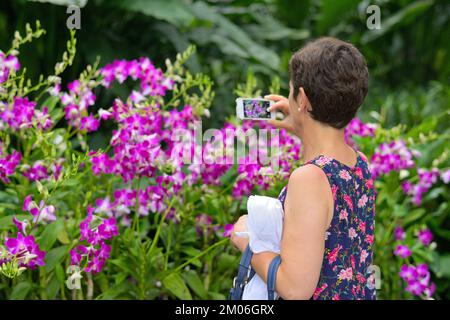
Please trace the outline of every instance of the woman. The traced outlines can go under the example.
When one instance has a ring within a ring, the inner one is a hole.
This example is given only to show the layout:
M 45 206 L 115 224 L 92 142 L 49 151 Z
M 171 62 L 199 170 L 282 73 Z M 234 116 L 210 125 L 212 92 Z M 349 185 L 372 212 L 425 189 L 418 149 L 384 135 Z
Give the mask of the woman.
M 279 197 L 284 209 L 283 232 L 281 246 L 281 264 L 278 270 L 276 282 L 276 292 L 284 299 L 375 299 L 374 277 L 371 273 L 372 249 L 374 234 L 375 197 L 371 175 L 366 157 L 345 143 L 344 129 L 354 116 L 365 98 L 368 88 L 368 72 L 364 57 L 353 45 L 333 38 L 322 38 L 308 44 L 293 55 L 289 63 L 290 79 L 289 99 L 278 95 L 265 96 L 275 102 L 270 109 L 281 111 L 285 116 L 283 120 L 270 120 L 273 126 L 286 129 L 301 139 L 304 164 L 292 172 L 287 185 L 282 191 Z M 270 251 L 252 255 L 252 267 L 266 282 L 268 266 L 276 254 Z M 246 248 L 249 240 L 232 234 L 232 244 L 242 251 Z M 234 226 L 234 231 L 246 230 L 246 218 L 244 214 Z

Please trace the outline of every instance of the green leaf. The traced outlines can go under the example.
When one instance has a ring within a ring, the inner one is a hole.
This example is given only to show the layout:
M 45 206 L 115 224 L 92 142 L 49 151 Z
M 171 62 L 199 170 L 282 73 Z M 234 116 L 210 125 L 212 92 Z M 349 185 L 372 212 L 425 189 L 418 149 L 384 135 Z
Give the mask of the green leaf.
M 194 257 L 200 254 L 202 251 L 197 249 L 187 245 L 190 245 L 186 243 L 186 246 L 187 247 L 183 248 L 184 253 L 185 253 L 190 257 Z M 191 261 L 192 264 L 198 267 L 201 267 L 202 265 L 201 261 L 199 259 L 195 259 Z
M 233 255 L 226 253 L 221 253 L 218 258 L 217 267 L 218 268 L 221 270 L 225 271 L 228 270 L 235 268 L 237 268 L 237 264 L 239 257 L 235 255 Z
M 114 286 L 101 293 L 96 299 L 97 300 L 111 300 L 119 298 L 123 293 L 129 292 L 131 288 L 130 287 L 128 283 L 122 283 L 122 284 Z
M 194 17 L 190 10 L 189 6 L 182 1 L 178 0 L 126 0 L 128 1 L 114 0 L 116 1 L 111 1 L 111 3 L 125 10 L 137 12 L 162 20 L 164 20 L 178 27 L 186 26 L 191 23 Z
M 337 25 L 342 21 L 344 16 L 349 13 L 357 11 L 357 7 L 360 0 L 341 0 L 337 1 L 333 0 L 324 0 L 320 2 L 320 9 L 317 17 L 316 29 L 318 34 L 325 34 L 327 30 Z
M 310 3 L 316 0 L 303 0 L 299 1 L 285 0 L 275 0 L 277 8 L 277 14 L 283 22 L 284 24 L 295 27 L 301 24 L 308 17 L 313 15 L 311 11 L 312 9 L 315 10 L 315 6 Z
M 410 4 L 404 8 L 400 10 L 393 15 L 383 20 L 383 16 L 381 22 L 381 29 L 370 30 L 364 33 L 361 39 L 361 43 L 365 44 L 376 39 L 385 34 L 393 30 L 402 25 L 404 25 L 414 21 L 415 18 L 426 10 L 433 5 L 434 1 L 432 0 L 420 0 Z
M 18 201 L 17 190 L 11 189 L 8 189 L 0 191 L 0 202 L 2 205 L 3 207 L 6 203 L 17 204 L 18 204 Z
M 60 101 L 58 96 L 49 96 L 42 104 L 42 106 L 44 106 L 48 108 L 48 113 L 52 115 L 54 118 L 54 114 L 52 112 L 55 107 L 57 103 L 58 102 Z
M 447 191 L 446 192 L 446 188 L 442 187 L 438 187 L 430 190 L 424 197 L 423 201 L 427 201 L 435 199 L 441 195 L 445 195 Z
M 68 7 L 66 6 L 74 5 L 82 8 L 83 7 L 85 6 L 88 0 L 38 0 L 40 2 L 45 2 L 57 5 L 64 6 Z M 37 0 L 27 0 L 29 1 L 36 2 Z
M 435 257 L 433 264 L 432 263 L 433 270 L 436 274 L 439 277 L 450 278 L 450 254 L 440 255 L 440 256 L 436 253 L 434 259 Z
M 178 298 L 184 300 L 192 300 L 192 297 L 187 286 L 186 285 L 182 277 L 177 273 L 172 273 L 165 277 L 162 281 L 163 286 L 167 289 L 174 295 Z
M 188 247 L 184 249 L 184 252 L 188 254 L 188 255 L 193 257 L 199 255 L 202 251 L 192 247 Z
M 64 245 L 53 249 L 48 252 L 45 259 L 46 261 L 45 268 L 47 273 L 51 272 L 55 267 L 58 263 L 62 262 L 62 261 L 64 257 L 68 252 L 68 246 Z
M 56 276 L 53 276 L 48 284 L 46 288 L 48 299 L 53 300 L 55 299 L 59 291 L 60 287 L 60 283 L 57 278 Z
M 405 139 L 409 138 L 410 137 L 417 139 L 419 136 L 425 132 L 429 132 L 433 130 L 436 126 L 438 122 L 438 121 L 437 117 L 429 117 L 422 122 L 416 126 L 415 126 L 406 134 L 405 135 Z
M 66 273 L 65 273 L 63 268 L 61 264 L 57 264 L 55 267 L 55 274 L 57 278 L 60 283 L 65 283 L 66 279 Z
M 154 29 L 159 32 L 172 43 L 177 52 L 183 52 L 189 47 L 190 43 L 184 33 L 180 31 L 174 26 L 164 22 L 159 23 L 155 23 Z M 196 73 L 201 71 L 201 67 L 197 53 L 195 53 L 185 62 L 191 72 Z
M 194 270 L 189 270 L 183 274 L 183 278 L 184 278 L 187 284 L 194 292 L 196 294 L 202 299 L 207 299 L 207 293 L 205 289 L 204 284 L 198 275 Z
M 124 282 L 129 276 L 129 274 L 124 272 L 120 272 L 115 275 L 114 280 L 115 285 L 118 285 Z
M 403 217 L 408 214 L 407 209 L 404 205 L 398 205 L 396 204 L 393 209 L 393 215 L 396 217 Z
M 129 274 L 134 274 L 133 270 L 130 268 L 130 264 L 129 264 L 124 261 L 120 259 L 113 259 L 109 260 L 109 262 L 117 266 Z
M 56 242 L 58 233 L 62 230 L 63 226 L 63 222 L 62 220 L 58 220 L 46 226 L 39 240 L 39 242 L 40 248 L 47 251 L 50 250 L 54 243 Z
M 246 50 L 245 50 L 234 42 L 228 38 L 216 33 L 212 35 L 211 35 L 209 39 L 217 45 L 223 53 L 227 55 L 239 57 L 244 59 L 248 59 L 249 55 Z
M 210 299 L 215 300 L 225 300 L 226 298 L 227 297 L 223 294 L 216 292 L 209 292 L 208 294 L 210 298 Z
M 70 242 L 69 236 L 66 230 L 63 228 L 57 235 L 57 239 L 63 244 L 69 244 Z
M 287 38 L 294 40 L 304 40 L 310 36 L 310 31 L 305 29 L 292 29 L 285 26 L 278 20 L 271 16 L 254 10 L 250 10 L 250 14 L 258 21 L 259 25 L 250 25 L 248 28 L 254 37 L 261 39 L 276 41 L 283 40 Z
M 417 208 L 408 213 L 407 214 L 404 220 L 404 225 L 406 225 L 414 222 L 418 220 L 425 215 L 426 211 L 425 209 L 421 208 Z
M 216 9 L 200 1 L 196 1 L 191 7 L 192 11 L 196 16 L 199 19 L 211 22 L 217 29 L 212 31 L 211 34 L 217 34 L 227 38 L 233 42 L 242 50 L 247 52 L 252 57 L 264 65 L 274 69 L 278 69 L 280 62 L 279 56 L 274 51 L 270 50 L 254 41 L 244 30 L 232 22 L 223 15 L 217 12 Z M 227 50 L 231 50 L 231 46 L 227 46 Z M 232 50 L 237 51 L 235 46 Z M 212 41 L 217 41 L 217 37 L 214 39 Z
M 13 227 L 14 225 L 13 218 L 14 216 L 12 215 L 8 215 L 10 216 L 7 216 L 0 218 L 0 231 L 4 231 L 9 229 Z M 23 219 L 30 218 L 30 215 L 25 214 L 22 214 L 18 215 L 14 215 L 17 219 L 22 221 Z
M 64 182 L 65 187 L 72 187 L 79 186 L 80 183 L 79 180 L 75 179 L 76 178 L 72 178 L 67 180 Z
M 48 191 L 47 187 L 46 187 L 38 180 L 37 179 L 36 183 L 38 191 L 38 192 L 44 196 L 44 198 L 47 198 L 48 196 Z
M 14 300 L 21 300 L 25 299 L 29 292 L 31 288 L 31 284 L 28 282 L 21 282 L 14 287 L 10 296 L 9 299 Z

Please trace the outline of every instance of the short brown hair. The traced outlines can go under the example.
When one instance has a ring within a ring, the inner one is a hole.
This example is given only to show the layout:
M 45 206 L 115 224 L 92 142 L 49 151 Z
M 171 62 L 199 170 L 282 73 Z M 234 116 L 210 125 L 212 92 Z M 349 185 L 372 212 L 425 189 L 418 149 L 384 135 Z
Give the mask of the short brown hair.
M 368 69 L 364 58 L 357 48 L 351 44 L 331 37 L 324 37 L 311 42 L 293 54 L 289 63 L 290 76 L 294 89 L 294 96 L 297 97 L 299 93 L 299 87 L 303 87 L 312 107 L 310 112 L 313 119 L 327 124 L 338 129 L 345 127 L 355 116 L 356 112 L 363 102 L 368 90 Z

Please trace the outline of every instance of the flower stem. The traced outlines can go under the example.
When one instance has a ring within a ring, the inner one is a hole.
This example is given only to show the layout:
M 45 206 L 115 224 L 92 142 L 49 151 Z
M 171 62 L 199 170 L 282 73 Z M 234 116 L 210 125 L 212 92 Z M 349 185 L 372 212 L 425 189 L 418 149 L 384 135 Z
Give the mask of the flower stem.
M 163 216 L 160 221 L 150 248 L 149 250 L 149 254 L 153 251 L 156 246 L 157 242 L 158 242 L 159 236 L 161 229 L 162 225 L 171 209 L 175 198 L 172 198 L 172 199 L 168 207 L 164 213 Z
M 135 214 L 133 222 L 132 231 L 137 233 L 140 240 L 139 214 L 139 200 L 140 186 L 141 178 L 139 175 L 139 177 L 137 180 L 137 185 L 135 203 Z
M 87 296 L 87 300 L 92 300 L 93 296 L 93 291 L 94 283 L 93 285 L 92 274 L 89 272 L 87 272 Z
M 184 268 L 184 267 L 188 265 L 197 259 L 201 257 L 206 254 L 213 249 L 224 244 L 229 241 L 229 238 L 225 238 L 211 246 L 199 254 L 192 258 L 187 261 L 176 268 L 173 272 L 177 272 Z

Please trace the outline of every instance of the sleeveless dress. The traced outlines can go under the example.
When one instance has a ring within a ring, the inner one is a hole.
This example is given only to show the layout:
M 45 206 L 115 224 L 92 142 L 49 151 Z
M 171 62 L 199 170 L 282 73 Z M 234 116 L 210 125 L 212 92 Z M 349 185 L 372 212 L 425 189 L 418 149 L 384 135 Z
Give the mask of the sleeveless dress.
M 376 299 L 374 270 L 372 266 L 373 256 L 375 205 L 375 194 L 372 178 L 367 159 L 356 150 L 357 161 L 354 167 L 350 167 L 332 158 L 321 155 L 303 164 L 312 164 L 320 168 L 327 176 L 334 199 L 334 211 L 331 223 L 325 234 L 325 248 L 319 281 L 312 299 L 317 300 L 372 300 Z M 279 199 L 283 205 L 283 210 L 287 191 L 287 186 L 280 192 Z

